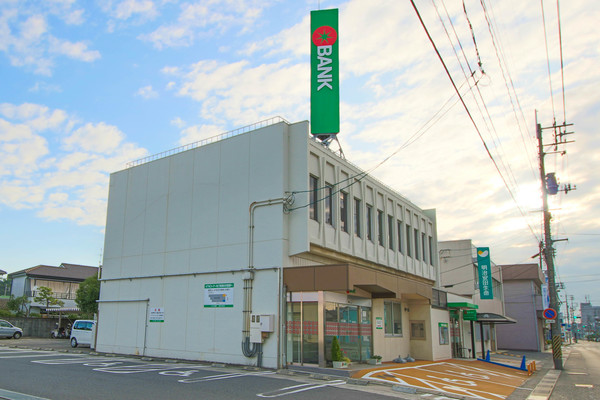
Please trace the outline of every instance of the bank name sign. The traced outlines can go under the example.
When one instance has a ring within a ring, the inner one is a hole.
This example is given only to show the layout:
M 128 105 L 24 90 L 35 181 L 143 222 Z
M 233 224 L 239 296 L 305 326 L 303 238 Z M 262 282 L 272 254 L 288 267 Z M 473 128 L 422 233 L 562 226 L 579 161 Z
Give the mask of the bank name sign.
M 328 134 L 337 134 L 339 130 L 339 54 L 338 31 L 338 9 L 331 9 L 327 10 L 311 11 L 311 131 L 313 135 Z
M 478 276 L 479 280 L 480 298 L 483 299 L 493 299 L 493 295 L 492 274 L 489 247 L 478 247 L 477 250 Z

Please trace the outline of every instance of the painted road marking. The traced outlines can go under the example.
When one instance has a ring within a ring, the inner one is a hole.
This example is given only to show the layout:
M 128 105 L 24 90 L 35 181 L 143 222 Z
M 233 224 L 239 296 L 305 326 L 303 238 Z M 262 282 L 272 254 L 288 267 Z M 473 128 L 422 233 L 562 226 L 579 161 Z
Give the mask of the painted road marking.
M 128 374 L 152 372 L 156 372 L 180 369 L 201 369 L 207 367 L 194 364 L 184 364 L 162 363 L 157 363 L 155 364 L 150 364 L 124 365 L 95 368 L 93 369 L 94 371 L 118 374 Z
M 297 393 L 329 386 L 333 386 L 342 385 L 346 383 L 344 380 L 335 380 L 327 383 L 321 384 L 303 384 L 291 386 L 283 388 L 270 392 L 257 394 L 258 397 L 269 398 L 279 397 L 293 394 Z
M 22 393 L 10 391 L 8 390 L 0 389 L 0 398 L 2 399 L 15 400 L 48 400 L 50 399 L 38 397 Z
M 24 354 L 20 353 L 19 355 L 0 355 L 0 358 L 3 359 L 25 358 L 38 357 L 42 357 L 55 356 L 59 354 L 55 352 L 47 353 L 49 352 L 38 351 L 40 352 L 32 352 L 29 354 Z
M 447 362 L 439 362 L 435 363 L 422 363 L 414 365 L 373 370 L 362 375 L 363 379 L 394 383 L 417 388 L 426 388 L 452 395 L 468 396 L 480 399 L 493 400 L 501 400 L 507 397 L 526 380 L 525 375 L 519 372 L 506 373 L 496 368 L 481 368 L 474 362 L 465 363 Z
M 75 355 L 70 358 L 64 358 L 45 360 L 35 360 L 30 362 L 37 363 L 47 365 L 60 365 L 79 364 L 83 364 L 87 366 L 107 366 L 121 364 L 128 359 L 121 358 L 109 357 L 111 358 L 78 356 Z
M 188 379 L 183 379 L 177 381 L 183 383 L 197 383 L 218 380 L 238 378 L 250 376 L 265 375 L 269 375 L 277 373 L 273 371 L 266 371 L 264 372 L 242 373 L 232 373 L 217 375 L 212 375 L 198 378 Z

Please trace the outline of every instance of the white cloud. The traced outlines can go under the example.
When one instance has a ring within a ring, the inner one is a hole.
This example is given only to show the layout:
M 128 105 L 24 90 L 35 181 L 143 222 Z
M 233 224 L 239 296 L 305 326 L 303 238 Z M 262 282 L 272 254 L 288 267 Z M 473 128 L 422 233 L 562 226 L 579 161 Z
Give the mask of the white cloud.
M 100 58 L 100 52 L 96 50 L 88 50 L 87 45 L 82 42 L 78 42 L 74 43 L 66 40 L 61 40 L 50 36 L 49 41 L 49 52 L 59 54 L 78 60 L 86 62 L 92 62 L 99 58 Z
M 86 62 L 93 62 L 101 56 L 97 50 L 90 50 L 83 41 L 73 42 L 57 37 L 51 33 L 55 28 L 48 23 L 52 16 L 57 16 L 66 23 L 72 25 L 79 25 L 83 23 L 83 11 L 79 9 L 75 10 L 71 9 L 73 3 L 67 2 L 45 2 L 36 8 L 31 8 L 20 2 L 5 7 L 0 16 L 0 51 L 4 51 L 14 67 L 24 67 L 32 69 L 34 73 L 44 75 L 51 75 L 58 56 L 66 56 L 70 58 Z M 36 11 L 32 15 L 32 10 Z
M 225 129 L 220 126 L 214 125 L 200 125 L 198 126 L 192 126 L 185 129 L 181 131 L 181 136 L 179 140 L 179 144 L 184 145 L 193 143 L 224 133 Z
M 140 88 L 136 93 L 136 95 L 141 97 L 145 99 L 154 99 L 159 97 L 158 92 L 155 91 L 151 85 L 150 85 Z
M 186 122 L 179 117 L 176 117 L 170 121 L 171 124 L 181 129 L 182 128 L 183 128 L 187 125 Z
M 151 42 L 155 48 L 160 49 L 172 47 L 182 47 L 191 46 L 199 37 L 216 35 L 237 28 L 242 32 L 249 31 L 261 15 L 264 8 L 270 7 L 270 2 L 255 0 L 242 2 L 234 0 L 226 1 L 200 1 L 183 3 L 180 7 L 179 15 L 175 23 L 165 23 L 152 32 L 140 35 L 139 39 Z
M 69 136 L 65 138 L 63 142 L 66 150 L 81 149 L 88 152 L 99 153 L 113 153 L 119 146 L 124 139 L 124 135 L 117 127 L 108 125 L 102 122 L 97 124 L 87 123 L 82 127 L 77 129 Z
M 233 121 L 237 126 L 279 115 L 285 115 L 289 118 L 304 118 L 307 114 L 307 105 L 301 105 L 308 96 L 308 87 L 297 82 L 309 82 L 309 67 L 303 64 L 292 64 L 286 59 L 274 63 L 253 66 L 247 61 L 240 61 L 228 64 L 222 63 L 212 60 L 199 62 L 191 66 L 185 71 L 179 70 L 178 94 L 202 102 L 201 114 L 204 119 L 214 122 Z
M 80 224 L 103 226 L 105 222 L 106 200 L 109 173 L 123 168 L 127 162 L 148 155 L 146 150 L 126 141 L 125 135 L 116 127 L 101 122 L 81 124 L 64 111 L 35 104 L 16 105 L 5 103 L 0 105 L 0 205 L 16 209 L 28 208 L 36 210 L 39 216 L 47 220 L 68 219 Z

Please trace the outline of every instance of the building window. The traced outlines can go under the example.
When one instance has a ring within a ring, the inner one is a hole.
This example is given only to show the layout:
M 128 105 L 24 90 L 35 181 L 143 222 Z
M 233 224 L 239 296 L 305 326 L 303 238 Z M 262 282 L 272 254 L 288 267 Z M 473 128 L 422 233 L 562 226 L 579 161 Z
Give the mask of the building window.
M 394 248 L 393 234 L 394 226 L 393 220 L 394 218 L 390 215 L 388 215 L 388 245 L 391 250 L 395 249 Z
M 473 282 L 474 280 L 474 288 L 475 290 L 479 289 L 479 281 L 478 266 L 474 264 L 473 265 L 473 269 L 474 277 Z
M 412 232 L 411 227 L 410 225 L 406 224 L 406 249 L 408 257 L 413 257 L 413 253 L 411 236 Z
M 333 226 L 333 189 L 331 185 L 327 184 L 326 183 L 325 190 L 325 222 L 328 224 Z
M 402 335 L 402 310 L 401 303 L 391 302 L 384 302 L 384 316 L 385 334 L 392 335 Z
M 412 321 L 410 322 L 411 328 L 411 334 L 410 339 L 413 340 L 424 340 L 426 339 L 425 332 L 425 325 L 424 321 Z
M 432 287 L 432 291 L 433 297 L 432 295 L 431 305 L 434 307 L 442 308 L 446 309 L 447 307 L 447 293 L 443 291 L 433 288 Z
M 420 252 L 419 245 L 419 236 L 417 228 L 414 228 L 414 242 L 415 258 L 416 260 L 420 260 L 420 259 L 419 250 Z
M 348 208 L 347 193 L 341 191 L 339 192 L 340 204 L 340 227 L 342 231 L 347 232 L 348 232 Z
M 378 229 L 378 241 L 379 245 L 384 246 L 384 217 L 383 211 L 379 210 L 377 211 Z
M 367 233 L 367 239 L 373 241 L 373 230 L 372 232 L 373 225 L 372 206 L 367 204 L 366 207 L 367 227 L 366 225 Z
M 433 257 L 433 240 L 431 236 L 428 237 L 429 245 L 429 261 L 430 265 L 434 266 Z
M 354 198 L 354 232 L 356 236 L 360 238 L 361 236 L 361 212 L 360 214 L 361 206 L 361 200 L 357 198 Z
M 422 233 L 421 236 L 422 254 L 422 258 L 425 263 L 427 263 L 427 256 L 426 245 L 427 247 L 426 237 L 425 233 Z
M 319 222 L 318 213 L 318 188 L 319 180 L 317 177 L 310 175 L 309 178 L 309 188 L 310 192 L 309 205 L 309 218 Z
M 397 220 L 397 229 L 398 241 L 397 239 L 398 245 L 398 251 L 402 253 L 403 246 L 402 245 L 402 236 L 403 238 L 402 229 L 402 222 L 399 220 Z

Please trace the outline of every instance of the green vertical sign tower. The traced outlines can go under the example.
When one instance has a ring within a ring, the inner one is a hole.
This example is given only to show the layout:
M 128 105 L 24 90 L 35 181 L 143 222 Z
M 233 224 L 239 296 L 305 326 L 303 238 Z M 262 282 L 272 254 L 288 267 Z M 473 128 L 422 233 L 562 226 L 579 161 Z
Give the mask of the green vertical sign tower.
M 338 31 L 338 8 L 325 10 L 311 11 L 311 134 L 318 135 L 338 134 L 340 125 L 339 110 L 339 54 Z
M 478 274 L 479 279 L 480 299 L 493 299 L 493 295 L 492 276 L 490 256 L 488 247 L 478 247 L 477 252 Z

